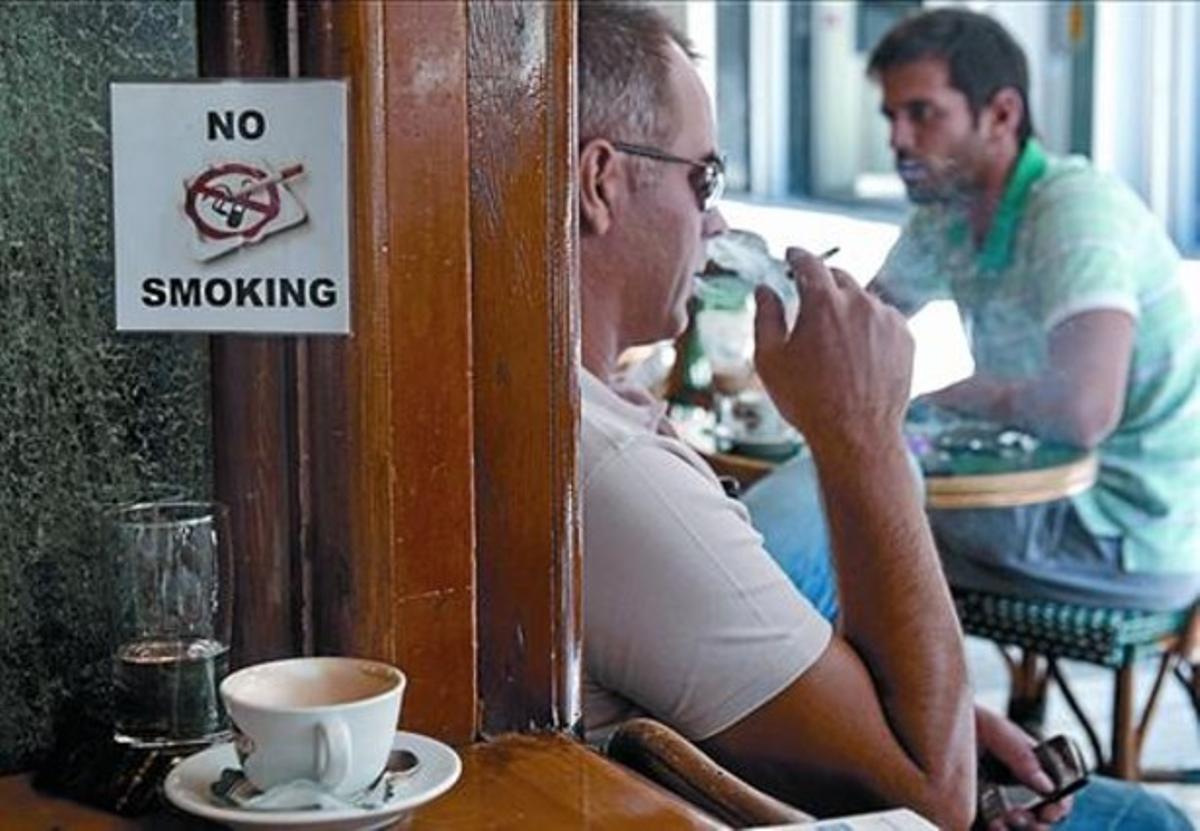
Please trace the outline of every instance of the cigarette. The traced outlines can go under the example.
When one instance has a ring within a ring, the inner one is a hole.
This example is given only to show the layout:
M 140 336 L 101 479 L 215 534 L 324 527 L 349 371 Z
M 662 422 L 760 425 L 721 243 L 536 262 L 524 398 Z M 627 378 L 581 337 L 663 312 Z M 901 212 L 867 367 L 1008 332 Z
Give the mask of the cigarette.
M 829 249 L 818 256 L 818 259 L 824 261 L 828 259 L 836 254 L 840 251 L 840 246 L 834 246 Z
M 267 186 L 276 184 L 296 176 L 304 171 L 303 163 L 296 163 L 282 169 L 277 173 L 264 179 L 258 180 L 245 186 L 232 194 L 229 198 L 236 199 L 247 195 Z

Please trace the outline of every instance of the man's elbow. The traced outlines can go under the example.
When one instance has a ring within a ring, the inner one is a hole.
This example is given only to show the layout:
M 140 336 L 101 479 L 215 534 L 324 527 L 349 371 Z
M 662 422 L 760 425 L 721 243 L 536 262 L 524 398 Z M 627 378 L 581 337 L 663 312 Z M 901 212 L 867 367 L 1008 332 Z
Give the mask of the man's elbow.
M 930 784 L 930 790 L 919 812 L 939 828 L 965 831 L 971 827 L 976 813 L 976 790 L 975 765 L 972 760 L 969 768 L 958 771 Z
M 954 804 L 939 808 L 936 812 L 929 810 L 921 814 L 927 820 L 943 831 L 969 831 L 974 821 L 975 809 L 973 805 L 966 807 L 960 804 Z M 964 802 L 958 799 L 958 803 Z
M 1088 405 L 1078 407 L 1065 421 L 1061 430 L 1063 440 L 1072 445 L 1089 450 L 1095 449 L 1116 429 L 1120 418 L 1120 408 L 1115 406 Z
M 931 760 L 922 779 L 923 789 L 918 810 L 941 829 L 969 829 L 976 814 L 978 761 L 976 753 L 976 740 L 972 723 L 959 734 L 947 741 L 943 755 L 936 761 Z

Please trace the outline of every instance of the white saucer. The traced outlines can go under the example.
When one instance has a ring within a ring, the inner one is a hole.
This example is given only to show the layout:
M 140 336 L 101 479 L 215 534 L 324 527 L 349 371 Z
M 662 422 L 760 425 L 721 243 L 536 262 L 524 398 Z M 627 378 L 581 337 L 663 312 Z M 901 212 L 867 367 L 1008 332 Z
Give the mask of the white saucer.
M 286 811 L 258 811 L 236 808 L 219 801 L 211 792 L 210 786 L 219 779 L 223 769 L 240 767 L 233 743 L 220 744 L 186 758 L 171 771 L 164 783 L 164 790 L 169 801 L 182 810 L 238 829 L 257 831 L 366 831 L 387 826 L 398 821 L 406 812 L 443 794 L 458 780 L 462 768 L 460 759 L 453 749 L 437 740 L 417 734 L 397 731 L 392 748 L 409 750 L 419 758 L 419 765 L 411 776 L 398 782 L 392 797 L 377 809 L 345 809 Z

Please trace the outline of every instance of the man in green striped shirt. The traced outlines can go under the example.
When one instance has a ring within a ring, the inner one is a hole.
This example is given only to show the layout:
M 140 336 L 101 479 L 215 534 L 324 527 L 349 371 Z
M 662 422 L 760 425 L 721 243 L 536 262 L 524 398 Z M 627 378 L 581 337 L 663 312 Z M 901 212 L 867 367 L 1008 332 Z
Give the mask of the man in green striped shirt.
M 1032 134 L 1025 56 L 1000 25 L 983 15 L 947 9 L 912 17 L 892 30 L 872 53 L 870 71 L 880 82 L 897 168 L 916 208 L 871 288 L 908 315 L 934 299 L 954 299 L 960 311 L 975 362 L 974 376 L 929 395 L 933 403 L 1099 452 L 1100 470 L 1096 486 L 1073 498 L 1019 508 L 930 512 L 951 585 L 1076 602 L 1150 609 L 1184 608 L 1200 593 L 1200 361 L 1193 313 L 1178 276 L 1178 255 L 1156 219 L 1127 187 L 1078 158 L 1059 158 L 1046 153 Z

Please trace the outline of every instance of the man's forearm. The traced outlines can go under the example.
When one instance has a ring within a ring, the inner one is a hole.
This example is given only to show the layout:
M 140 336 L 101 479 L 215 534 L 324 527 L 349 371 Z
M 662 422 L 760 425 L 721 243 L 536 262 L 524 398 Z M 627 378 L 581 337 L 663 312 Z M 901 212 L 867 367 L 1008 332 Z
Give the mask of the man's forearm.
M 805 434 L 812 448 L 825 501 L 841 595 L 843 631 L 817 663 L 788 689 L 808 691 L 809 710 L 800 696 L 783 694 L 732 729 L 731 745 L 755 758 L 782 759 L 788 770 L 851 793 L 860 789 L 889 804 L 910 804 L 950 828 L 966 827 L 971 820 L 975 775 L 973 724 L 961 637 L 904 450 L 901 426 L 911 380 L 913 343 L 901 316 L 861 289 L 849 274 L 829 270 L 811 254 L 790 248 L 788 262 L 804 300 L 795 325 L 788 329 L 779 300 L 763 289 L 757 293 L 756 365 L 782 414 Z M 828 771 L 803 748 L 785 749 L 775 729 L 791 723 L 830 759 Z M 823 725 L 807 717 L 811 713 L 823 716 Z
M 981 373 L 930 395 L 930 400 L 952 408 L 1027 429 L 1037 435 L 1088 448 L 1098 445 L 1118 426 L 1124 409 L 1135 330 L 1134 318 L 1126 311 L 1111 309 L 1096 309 L 1075 314 L 1055 326 L 1048 335 L 1046 364 L 1038 375 L 1027 380 L 1005 381 Z
M 1112 426 L 1094 418 L 1087 401 L 1074 393 L 1072 385 L 1065 379 L 1057 379 L 1048 376 L 1026 381 L 1007 381 L 984 375 L 976 375 L 928 395 L 928 399 L 938 405 L 1004 425 L 1019 427 L 1037 436 L 1080 446 L 1092 446 L 1100 441 Z
M 973 717 L 961 633 L 919 497 L 913 483 L 899 431 L 894 435 L 876 436 L 873 444 L 813 446 L 824 495 L 838 574 L 842 634 L 869 667 L 891 727 L 903 748 L 926 774 L 939 777 L 961 775 L 963 766 L 974 767 Z

